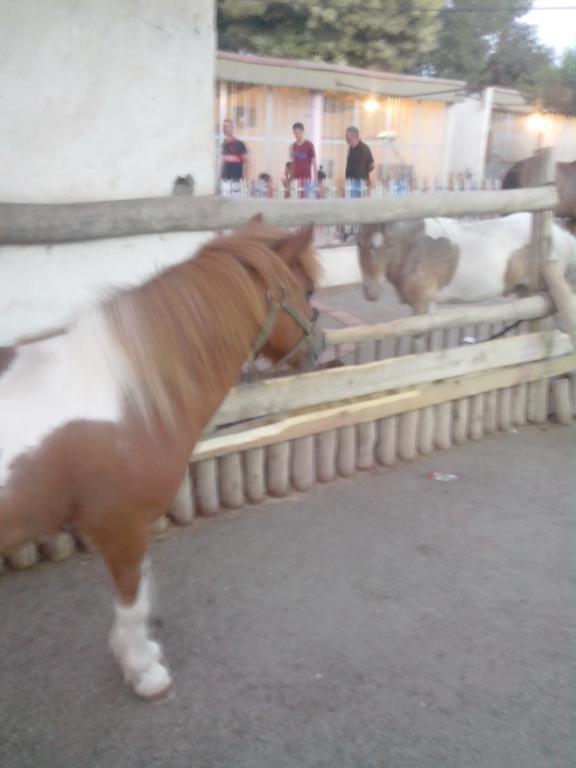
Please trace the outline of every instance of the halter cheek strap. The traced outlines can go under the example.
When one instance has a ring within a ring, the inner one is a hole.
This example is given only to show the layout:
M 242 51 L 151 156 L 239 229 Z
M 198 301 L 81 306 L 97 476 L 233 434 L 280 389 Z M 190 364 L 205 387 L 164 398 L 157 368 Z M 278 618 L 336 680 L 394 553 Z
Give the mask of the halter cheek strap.
M 283 311 L 290 315 L 304 332 L 298 343 L 280 360 L 275 363 L 274 368 L 284 364 L 294 357 L 307 343 L 311 343 L 313 355 L 320 356 L 322 343 L 312 343 L 314 334 L 317 329 L 318 311 L 314 309 L 314 316 L 312 320 L 308 319 L 302 312 L 289 301 L 287 292 L 285 287 L 280 284 L 269 289 L 267 293 L 268 311 L 263 327 L 255 342 L 250 358 L 250 363 L 253 364 L 271 336 L 279 314 Z

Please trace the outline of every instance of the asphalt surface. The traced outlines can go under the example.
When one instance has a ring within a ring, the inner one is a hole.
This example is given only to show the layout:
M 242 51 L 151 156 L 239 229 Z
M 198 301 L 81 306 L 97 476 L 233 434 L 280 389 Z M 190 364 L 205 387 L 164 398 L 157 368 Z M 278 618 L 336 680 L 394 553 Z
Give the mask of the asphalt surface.
M 127 691 L 106 648 L 112 609 L 104 569 L 96 558 L 78 556 L 60 565 L 48 564 L 0 579 L 0 767 L 13 768 L 571 768 L 576 765 L 575 680 L 575 428 L 533 427 L 385 470 L 379 469 L 316 489 L 169 532 L 152 547 L 163 623 L 159 630 L 177 684 L 172 699 L 152 705 L 138 701 Z M 431 470 L 457 474 L 451 483 L 427 479 Z

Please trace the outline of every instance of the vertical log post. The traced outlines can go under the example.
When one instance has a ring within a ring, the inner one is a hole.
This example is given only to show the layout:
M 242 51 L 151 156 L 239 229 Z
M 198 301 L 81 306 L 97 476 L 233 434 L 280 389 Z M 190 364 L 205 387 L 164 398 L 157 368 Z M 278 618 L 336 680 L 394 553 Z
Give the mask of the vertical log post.
M 317 435 L 317 477 L 320 482 L 328 482 L 334 479 L 336 475 L 336 462 L 337 434 L 335 430 L 330 430 Z
M 245 489 L 247 500 L 251 503 L 255 504 L 261 502 L 264 498 L 266 494 L 265 471 L 265 451 L 263 447 L 256 447 L 245 452 L 243 457 L 245 481 Z
M 352 477 L 356 471 L 356 456 L 357 452 L 356 445 L 356 432 L 355 427 L 350 425 L 338 428 L 337 468 L 340 475 L 344 477 Z
M 237 509 L 243 506 L 245 501 L 244 494 L 244 476 L 241 455 L 238 453 L 232 453 L 227 455 L 220 457 L 218 464 L 219 476 L 219 487 L 221 503 L 227 508 L 232 509 Z
M 313 434 L 308 436 L 295 439 L 292 444 L 292 483 L 295 489 L 301 492 L 308 490 L 315 484 L 316 479 L 315 456 L 315 443 Z
M 216 459 L 209 459 L 198 462 L 193 465 L 194 481 L 197 497 L 198 509 L 200 516 L 209 517 L 214 515 L 220 510 L 219 490 L 218 492 L 217 464 Z
M 555 420 L 560 424 L 567 425 L 572 423 L 572 411 L 570 399 L 570 389 L 568 377 L 560 377 L 552 381 L 552 388 Z
M 278 443 L 272 444 L 267 447 L 266 465 L 267 487 L 269 495 L 277 497 L 281 497 L 287 495 L 290 489 L 290 443 L 286 441 Z
M 376 426 L 375 422 L 360 423 L 357 427 L 357 469 L 362 470 L 370 470 L 375 464 L 374 451 L 377 437 L 376 434 Z
M 176 496 L 170 508 L 170 516 L 175 523 L 181 525 L 188 525 L 193 521 L 195 514 L 195 508 L 192 487 L 190 468 L 187 467 L 185 475 L 180 485 Z
M 377 435 L 376 458 L 379 464 L 386 466 L 392 466 L 396 463 L 397 459 L 398 416 L 390 416 L 379 421 L 377 427 Z
M 576 350 L 576 303 L 571 288 L 564 275 L 552 248 L 553 228 L 553 210 L 548 210 L 533 214 L 531 274 L 530 287 L 534 290 L 541 290 L 545 288 L 549 291 L 558 313 L 562 329 L 570 335 Z M 555 184 L 555 167 L 552 148 L 548 147 L 538 150 L 535 154 L 535 165 L 536 175 L 533 180 L 533 185 L 543 186 Z

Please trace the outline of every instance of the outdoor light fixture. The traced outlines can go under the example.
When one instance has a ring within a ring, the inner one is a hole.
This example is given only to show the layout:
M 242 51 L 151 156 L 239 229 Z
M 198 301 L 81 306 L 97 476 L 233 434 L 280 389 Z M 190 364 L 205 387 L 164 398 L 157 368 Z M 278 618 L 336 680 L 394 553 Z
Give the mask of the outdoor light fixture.
M 535 133 L 542 133 L 545 131 L 547 122 L 546 117 L 542 113 L 538 112 L 533 112 L 528 118 L 528 126 L 529 130 Z

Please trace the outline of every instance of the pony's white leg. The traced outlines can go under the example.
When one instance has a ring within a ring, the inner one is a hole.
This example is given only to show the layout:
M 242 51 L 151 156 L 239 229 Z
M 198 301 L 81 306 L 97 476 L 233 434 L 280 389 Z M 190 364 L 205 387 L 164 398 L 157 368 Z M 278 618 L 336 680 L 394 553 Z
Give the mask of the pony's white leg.
M 156 698 L 167 692 L 172 684 L 172 679 L 162 659 L 162 650 L 160 645 L 149 637 L 148 622 L 151 604 L 151 576 L 147 561 L 143 567 L 137 596 L 133 604 L 127 606 L 115 602 L 115 620 L 110 637 L 110 646 L 123 671 L 125 678 L 139 696 L 146 698 Z

